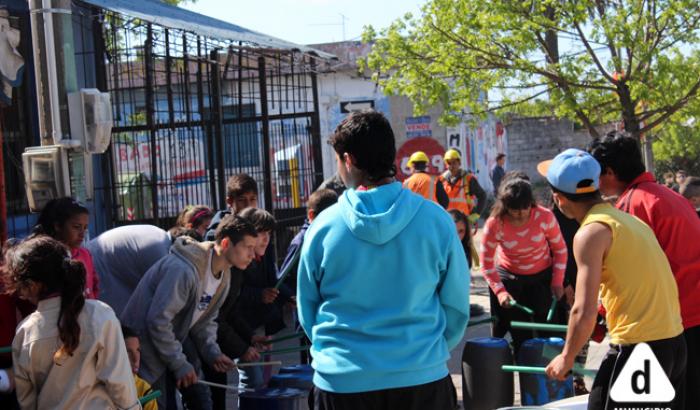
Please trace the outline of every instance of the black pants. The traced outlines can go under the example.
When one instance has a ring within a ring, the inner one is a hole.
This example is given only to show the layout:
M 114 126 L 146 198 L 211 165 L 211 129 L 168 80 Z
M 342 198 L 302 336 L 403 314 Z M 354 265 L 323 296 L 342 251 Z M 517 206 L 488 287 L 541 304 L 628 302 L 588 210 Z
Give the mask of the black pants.
M 669 408 L 673 410 L 683 410 L 685 405 L 686 397 L 685 383 L 687 354 L 685 340 L 682 334 L 674 338 L 655 341 L 648 343 L 675 390 L 675 399 L 669 403 L 622 403 L 614 402 L 609 396 L 609 392 L 630 356 L 636 345 L 617 346 L 613 345 L 602 362 L 593 384 L 589 397 L 588 410 L 613 410 L 617 408 Z M 689 403 L 696 408 L 698 403 Z
M 513 342 L 514 353 L 516 358 L 521 345 L 524 341 L 537 337 L 564 337 L 564 333 L 555 333 L 522 329 L 511 329 L 511 321 L 537 322 L 542 323 L 546 322 L 547 316 L 552 300 L 551 284 L 552 274 L 551 268 L 533 275 L 519 275 L 513 274 L 498 266 L 498 273 L 507 292 L 520 304 L 534 310 L 534 317 L 515 307 L 505 308 L 501 307 L 495 294 L 490 289 L 490 304 L 492 315 L 497 318 L 492 327 L 492 337 L 503 337 L 510 332 Z M 563 301 L 559 301 L 555 312 L 555 316 L 551 323 L 562 323 L 566 314 L 563 308 Z
M 314 392 L 315 410 L 422 410 L 426 409 L 437 410 L 453 410 L 457 408 L 456 390 L 449 375 L 444 378 L 434 382 L 415 386 L 356 393 L 337 393 L 327 392 L 315 387 Z
M 227 385 L 228 383 L 227 373 L 219 372 L 207 365 L 205 363 L 202 368 L 206 380 L 215 383 Z M 227 390 L 220 388 L 212 387 L 210 389 L 211 393 L 212 409 L 226 409 L 226 398 Z
M 687 352 L 686 385 L 686 410 L 695 409 L 700 405 L 700 325 L 684 330 L 684 334 L 687 348 Z
M 154 390 L 161 390 L 163 394 L 158 400 L 158 408 L 164 410 L 177 409 L 177 390 L 181 395 L 183 408 L 187 410 L 213 410 L 211 396 L 212 390 L 221 390 L 219 389 L 211 389 L 207 386 L 202 384 L 195 384 L 183 389 L 176 389 L 176 380 L 171 372 L 167 370 L 152 386 Z M 188 362 L 192 364 L 198 374 L 199 379 L 204 377 L 202 369 L 204 363 L 199 356 L 198 352 L 194 343 L 191 338 L 187 337 L 182 343 L 183 353 L 186 355 Z

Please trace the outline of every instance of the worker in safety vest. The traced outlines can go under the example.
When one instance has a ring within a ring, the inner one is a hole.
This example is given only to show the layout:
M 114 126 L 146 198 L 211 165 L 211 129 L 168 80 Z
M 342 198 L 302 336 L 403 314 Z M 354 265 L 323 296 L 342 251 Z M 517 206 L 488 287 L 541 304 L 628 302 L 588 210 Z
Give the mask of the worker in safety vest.
M 470 222 L 475 223 L 486 205 L 486 193 L 479 184 L 476 178 L 472 173 L 461 169 L 461 155 L 456 149 L 450 149 L 445 152 L 444 160 L 448 169 L 442 174 L 442 182 L 445 190 L 449 198 L 449 204 L 447 209 L 458 209 L 469 217 Z
M 403 187 L 408 189 L 419 195 L 423 196 L 426 199 L 431 200 L 439 204 L 446 209 L 449 203 L 449 199 L 447 194 L 444 189 L 440 176 L 431 175 L 426 172 L 427 164 L 429 160 L 426 154 L 421 151 L 417 151 L 410 156 L 408 164 L 412 171 L 412 175 L 403 182 Z

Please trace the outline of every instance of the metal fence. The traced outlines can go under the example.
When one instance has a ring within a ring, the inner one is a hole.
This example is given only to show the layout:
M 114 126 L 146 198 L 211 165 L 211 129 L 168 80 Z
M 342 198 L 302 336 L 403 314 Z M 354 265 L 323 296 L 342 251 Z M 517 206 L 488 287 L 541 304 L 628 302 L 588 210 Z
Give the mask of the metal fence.
M 22 167 L 22 153 L 27 146 L 35 145 L 35 138 L 38 134 L 38 125 L 36 121 L 35 91 L 33 78 L 32 47 L 30 36 L 26 35 L 30 30 L 29 13 L 26 6 L 19 7 L 16 2 L 2 5 L 8 8 L 10 26 L 22 33 L 17 51 L 23 56 L 25 63 L 21 85 L 12 91 L 12 101 L 5 103 L 0 103 L 0 139 L 2 143 L 3 175 L 3 183 L 7 216 L 3 222 L 5 231 L 8 237 L 24 236 L 34 223 L 34 218 L 29 213 Z
M 280 223 L 281 237 L 288 237 L 287 229 L 303 224 L 305 201 L 322 179 L 322 169 L 315 61 L 311 56 L 292 51 L 263 49 L 241 42 L 222 41 L 180 30 L 167 28 L 111 12 L 95 10 L 101 29 L 95 45 L 98 85 L 111 93 L 115 125 L 110 150 L 104 157 L 103 183 L 97 188 L 114 225 L 130 223 L 150 223 L 168 228 L 181 208 L 189 204 L 204 204 L 221 209 L 225 208 L 226 181 L 232 175 L 245 172 L 257 180 L 260 192 L 260 206 L 274 213 Z M 280 247 L 287 245 L 285 240 L 277 240 Z

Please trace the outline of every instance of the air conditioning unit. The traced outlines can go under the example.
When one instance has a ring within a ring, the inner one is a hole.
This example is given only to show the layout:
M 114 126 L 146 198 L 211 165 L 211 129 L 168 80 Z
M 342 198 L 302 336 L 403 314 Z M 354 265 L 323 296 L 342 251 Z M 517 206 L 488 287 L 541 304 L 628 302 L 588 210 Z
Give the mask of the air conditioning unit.
M 82 89 L 79 91 L 68 94 L 69 111 L 71 135 L 72 139 L 80 141 L 80 144 L 86 152 L 98 154 L 103 153 L 108 149 L 110 142 L 113 123 L 111 102 L 109 93 L 103 93 L 96 89 Z
M 66 154 L 64 150 L 59 146 L 55 146 L 27 147 L 22 155 L 25 182 L 29 207 L 32 212 L 39 212 L 52 199 L 69 195 L 70 187 L 68 180 L 68 168 Z

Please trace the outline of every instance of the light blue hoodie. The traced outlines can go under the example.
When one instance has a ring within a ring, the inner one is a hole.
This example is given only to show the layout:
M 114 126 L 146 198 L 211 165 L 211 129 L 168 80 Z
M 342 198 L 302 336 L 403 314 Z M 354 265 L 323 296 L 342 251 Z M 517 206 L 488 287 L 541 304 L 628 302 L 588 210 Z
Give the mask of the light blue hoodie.
M 304 241 L 298 274 L 298 306 L 300 322 L 313 343 L 312 350 L 315 385 L 323 390 L 340 393 L 350 393 L 413 386 L 433 382 L 446 376 L 449 351 L 460 342 L 469 318 L 469 268 L 452 219 L 440 206 L 403 188 L 396 182 L 366 191 L 346 190 L 337 204 L 327 209 L 311 224 Z

